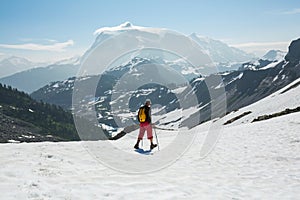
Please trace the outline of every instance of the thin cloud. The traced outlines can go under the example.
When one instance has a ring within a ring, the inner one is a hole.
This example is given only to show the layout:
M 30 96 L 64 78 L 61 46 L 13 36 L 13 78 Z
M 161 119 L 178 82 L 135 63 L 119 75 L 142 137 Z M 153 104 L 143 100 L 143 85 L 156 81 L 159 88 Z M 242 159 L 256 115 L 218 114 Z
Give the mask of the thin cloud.
M 42 39 L 49 42 L 57 43 L 58 41 L 54 39 Z
M 272 47 L 281 46 L 285 46 L 289 44 L 289 42 L 251 42 L 247 43 L 235 44 L 229 45 L 237 48 L 244 48 L 261 47 Z
M 66 50 L 64 49 L 75 44 L 73 40 L 69 40 L 65 42 L 56 42 L 52 44 L 47 45 L 43 44 L 32 43 L 20 44 L 0 44 L 1 49 L 2 48 L 15 49 L 27 50 L 38 51 L 50 51 L 61 52 Z
M 52 43 L 57 43 L 58 41 L 54 39 L 44 38 L 20 38 L 19 41 L 29 43 L 29 42 L 34 43 L 41 43 L 45 42 Z
M 300 8 L 293 8 L 295 9 L 287 10 L 283 11 L 285 10 L 278 10 L 268 11 L 264 12 L 267 14 L 278 15 L 293 15 L 300 14 Z
M 280 13 L 282 14 L 289 15 L 300 14 L 300 8 L 296 8 L 294 9 L 282 12 Z

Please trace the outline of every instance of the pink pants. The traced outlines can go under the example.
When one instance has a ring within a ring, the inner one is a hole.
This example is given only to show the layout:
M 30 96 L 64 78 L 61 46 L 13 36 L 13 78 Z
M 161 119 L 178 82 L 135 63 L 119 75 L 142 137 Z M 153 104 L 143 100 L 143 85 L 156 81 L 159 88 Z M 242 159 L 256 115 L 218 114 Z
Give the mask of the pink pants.
M 152 126 L 151 124 L 147 122 L 142 122 L 144 123 L 140 123 L 140 129 L 138 137 L 138 139 L 143 139 L 145 131 L 147 131 L 147 135 L 148 139 L 152 139 L 153 137 L 152 130 Z

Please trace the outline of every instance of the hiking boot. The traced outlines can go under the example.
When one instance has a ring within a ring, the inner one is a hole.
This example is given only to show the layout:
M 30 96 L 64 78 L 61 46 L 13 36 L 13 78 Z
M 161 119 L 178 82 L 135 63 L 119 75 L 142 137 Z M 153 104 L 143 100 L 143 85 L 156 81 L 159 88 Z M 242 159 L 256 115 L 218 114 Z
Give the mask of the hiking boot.
M 139 149 L 139 144 L 137 142 L 134 147 L 135 149 Z
M 157 148 L 157 144 L 151 144 L 150 147 L 151 150 L 155 148 L 156 146 Z

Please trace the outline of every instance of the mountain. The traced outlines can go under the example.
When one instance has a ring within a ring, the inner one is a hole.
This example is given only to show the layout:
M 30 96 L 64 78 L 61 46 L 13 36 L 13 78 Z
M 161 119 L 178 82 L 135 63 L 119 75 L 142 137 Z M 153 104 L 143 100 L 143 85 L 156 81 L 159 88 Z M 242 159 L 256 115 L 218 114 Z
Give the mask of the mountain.
M 140 79 L 128 80 L 122 89 L 123 93 L 119 94 L 116 84 L 124 74 L 134 74 L 138 77 L 144 77 L 146 72 L 140 67 L 151 60 L 139 58 L 135 58 L 128 63 L 109 69 L 102 77 L 92 76 L 83 77 L 78 81 L 85 85 L 99 79 L 97 91 L 94 98 L 88 97 L 82 101 L 91 105 L 95 105 L 99 115 L 98 119 L 100 123 L 108 125 L 111 127 L 116 127 L 115 120 L 119 115 L 122 121 L 127 121 L 126 117 L 122 119 L 122 114 L 126 113 L 130 116 L 135 116 L 135 112 L 145 99 L 146 97 L 151 99 L 156 104 L 161 105 L 162 109 L 157 113 L 164 112 L 171 112 L 180 107 L 178 99 L 180 97 L 188 107 L 196 106 L 197 108 L 194 115 L 182 122 L 182 125 L 192 127 L 210 119 L 211 99 L 210 93 L 217 93 L 224 87 L 226 92 L 227 112 L 230 112 L 251 104 L 259 100 L 284 87 L 295 80 L 300 77 L 298 50 L 300 46 L 299 42 L 293 41 L 290 46 L 290 49 L 284 60 L 276 61 L 264 61 L 264 67 L 254 70 L 250 68 L 246 68 L 240 71 L 212 74 L 208 76 L 200 76 L 191 80 L 189 84 L 192 89 L 187 87 L 184 82 L 180 83 L 175 80 L 170 80 L 168 87 L 160 84 L 145 85 L 141 87 L 135 88 L 134 85 Z M 33 98 L 62 106 L 66 109 L 71 109 L 71 100 L 75 77 L 64 81 L 56 82 L 50 84 L 31 94 Z M 112 106 L 121 108 L 124 107 L 123 102 L 128 102 L 129 111 L 120 109 L 114 110 L 114 114 L 111 113 Z M 221 77 L 223 81 L 222 83 L 214 81 L 217 77 Z M 206 83 L 208 82 L 213 83 L 208 91 Z M 117 100 L 112 100 L 112 95 L 118 96 Z M 193 101 L 193 95 L 197 96 L 197 102 Z M 192 118 L 200 118 L 195 120 Z M 131 86 L 130 81 L 133 81 Z
M 98 115 L 99 115 L 98 119 L 101 124 L 112 127 L 116 127 L 116 124 L 114 120 L 114 116 L 111 112 L 112 106 L 116 106 L 118 102 L 122 102 L 127 100 L 128 96 L 132 96 L 129 103 L 129 110 L 133 112 L 143 103 L 145 95 L 151 91 L 152 100 L 153 100 L 158 104 L 164 105 L 166 102 L 170 102 L 177 97 L 172 93 L 169 88 L 173 88 L 174 89 L 179 85 L 185 84 L 184 80 L 176 79 L 176 73 L 172 70 L 161 68 L 154 64 L 165 62 L 162 60 L 156 60 L 141 58 L 137 57 L 122 65 L 110 69 L 100 76 L 88 76 L 77 78 L 77 84 L 87 85 L 93 82 L 98 82 L 95 98 L 87 97 L 81 101 L 97 106 Z M 53 82 L 38 90 L 32 93 L 31 97 L 39 101 L 42 100 L 42 101 L 58 105 L 68 110 L 73 110 L 72 105 L 72 95 L 76 78 L 75 77 L 62 81 Z M 131 77 L 138 77 L 131 83 L 131 79 L 125 80 L 126 84 L 125 88 L 116 89 L 116 83 L 126 76 Z M 111 100 L 113 95 L 118 95 L 119 90 L 127 91 L 126 95 L 119 96 L 116 101 Z M 166 111 L 174 110 L 179 105 L 176 103 L 165 106 Z M 145 84 L 140 87 L 136 86 L 137 82 L 149 82 L 149 78 L 155 83 L 151 84 Z M 185 66 L 182 68 L 178 67 L 176 61 L 177 70 L 186 70 Z M 160 74 L 168 74 L 167 78 L 160 77 Z M 122 110 L 115 111 L 114 114 L 122 113 Z M 153 84 L 161 82 L 160 80 L 164 80 L 164 84 Z M 150 65 L 151 69 L 144 67 Z M 167 62 L 172 66 L 174 63 Z M 169 87 L 164 86 L 163 85 L 168 85 Z M 137 87 L 137 89 L 131 89 Z
M 149 32 L 150 30 L 150 33 L 152 29 L 150 28 L 142 27 L 138 26 L 134 26 L 132 23 L 128 22 L 124 22 L 118 26 L 112 27 L 104 27 L 100 28 L 95 31 L 94 32 L 94 36 L 95 34 L 96 38 L 94 42 L 89 49 L 85 52 L 83 56 L 83 60 L 88 56 L 90 52 L 91 52 L 100 44 L 106 40 L 121 33 L 132 30 L 145 30 Z
M 150 59 L 146 58 L 134 57 L 130 61 L 109 69 L 101 76 L 97 93 L 99 95 L 104 95 L 110 91 L 113 87 L 116 82 L 125 74 L 128 76 L 136 76 L 149 78 L 154 77 L 160 79 L 164 79 L 165 85 L 170 85 L 174 84 L 181 85 L 190 80 L 200 76 L 200 74 L 192 70 L 192 66 L 191 66 L 184 62 L 179 60 L 174 61 L 168 61 L 161 59 Z M 54 81 L 35 91 L 31 95 L 34 99 L 58 105 L 70 111 L 72 102 L 71 100 L 74 84 L 76 79 L 74 76 L 63 81 Z M 95 75 L 82 77 L 81 76 L 82 82 L 89 82 L 95 80 L 100 77 Z M 166 68 L 160 68 L 159 65 L 168 65 L 170 69 Z M 178 79 L 177 73 L 182 74 L 184 78 Z M 165 78 L 160 78 L 160 74 L 168 74 Z M 143 68 L 143 66 L 148 66 L 146 65 L 151 65 L 151 69 Z M 136 83 L 135 81 L 130 87 L 135 87 Z
M 222 78 L 223 82 L 215 82 L 215 84 L 210 86 L 211 93 L 216 93 L 221 90 L 220 83 L 226 90 L 227 112 L 230 112 L 251 104 L 275 92 L 291 83 L 300 77 L 300 39 L 297 40 L 292 41 L 289 47 L 289 50 L 284 60 L 275 62 L 268 65 L 260 70 L 246 69 L 242 71 L 236 71 L 225 74 L 220 74 Z M 210 102 L 211 101 L 208 89 L 205 81 L 210 82 L 214 82 L 209 80 L 214 80 L 217 75 L 213 74 L 203 79 L 195 80 L 192 85 L 196 95 L 197 93 L 198 101 L 203 105 L 207 105 L 199 111 L 199 115 L 194 115 L 197 117 L 201 116 L 200 122 L 209 120 L 211 107 Z M 186 97 L 185 96 L 187 102 L 190 98 L 189 91 L 185 91 Z M 182 123 L 189 123 L 187 120 Z M 191 121 L 197 121 L 196 119 Z M 189 126 L 193 126 L 190 123 Z
M 70 77 L 75 76 L 79 68 L 79 64 L 53 64 L 46 67 L 43 67 L 35 68 L 20 72 L 7 77 L 2 78 L 0 79 L 0 83 L 8 85 L 10 85 L 13 87 L 25 92 L 30 93 L 46 85 L 50 82 L 62 80 L 68 79 L 66 78 Z
M 262 58 L 263 60 L 274 61 L 278 61 L 283 60 L 286 54 L 286 52 L 279 50 L 271 50 L 267 52 Z
M 256 102 L 233 112 L 231 112 L 223 118 L 226 126 L 237 126 L 237 125 L 253 123 L 259 121 L 263 121 L 268 120 L 272 118 L 280 118 L 283 116 L 296 112 L 300 112 L 300 103 L 299 99 L 300 91 L 300 77 L 289 84 L 279 90 Z
M 243 63 L 239 68 L 238 70 L 240 71 L 249 70 L 263 70 L 274 67 L 280 62 L 284 60 L 282 60 L 276 61 L 278 60 L 273 61 L 269 60 L 259 59 L 259 60 Z
M 0 83 L 0 117 L 1 121 L 0 128 L 0 142 L 26 142 L 49 141 L 62 141 L 79 140 L 74 124 L 72 114 L 55 105 L 34 101 L 29 95 L 19 91 L 9 86 L 4 86 Z
M 95 41 L 83 56 L 84 63 L 89 70 L 86 70 L 85 75 L 91 75 L 98 74 L 100 69 L 108 67 L 108 64 L 104 64 L 107 60 L 105 59 L 113 59 L 107 62 L 109 62 L 123 59 L 123 63 L 129 61 L 134 57 L 140 57 L 150 59 L 162 59 L 166 61 L 174 62 L 176 56 L 176 60 L 187 60 L 194 65 L 193 70 L 203 74 L 204 73 L 211 73 L 216 70 L 212 65 L 208 55 L 206 55 L 194 41 L 183 35 L 167 29 L 135 26 L 128 22 L 116 27 L 107 27 L 101 28 L 95 31 L 96 38 Z M 102 61 L 99 63 L 99 55 L 103 56 Z M 184 72 L 190 73 L 191 69 Z M 114 51 L 110 50 L 114 45 Z M 101 45 L 101 48 L 97 48 Z
M 300 55 L 300 37 L 299 39 L 292 41 L 292 42 L 289 47 L 289 50 L 286 56 L 285 55 L 285 60 L 291 63 L 291 64 L 298 65 L 299 65 Z
M 109 38 L 111 38 L 127 31 L 130 31 L 135 34 L 143 35 L 147 38 L 155 38 L 159 37 L 164 38 L 168 30 L 148 27 L 133 26 L 130 22 L 126 22 L 116 27 L 104 27 L 95 31 L 96 39 L 89 49 L 80 57 L 76 57 L 64 60 L 50 65 L 46 67 L 41 67 L 19 72 L 15 74 L 0 78 L 0 83 L 10 85 L 19 89 L 20 90 L 30 93 L 52 82 L 65 80 L 76 75 L 81 61 L 85 60 L 96 48 L 100 44 Z M 199 44 L 203 51 L 209 54 L 217 66 L 220 71 L 225 71 L 237 69 L 240 65 L 240 62 L 247 60 L 251 60 L 252 56 L 238 49 L 230 47 L 220 41 L 201 37 L 193 33 L 190 37 Z M 189 66 L 185 66 L 185 70 L 182 70 L 187 78 L 191 79 L 195 77 L 195 71 L 202 71 L 205 73 L 211 73 L 210 69 L 193 69 Z M 173 37 L 169 37 L 175 42 L 179 38 Z M 88 75 L 94 75 L 98 73 L 96 70 Z M 98 64 L 96 60 L 92 65 L 98 66 Z M 140 38 L 139 41 L 142 45 L 144 41 Z M 179 66 L 183 67 L 182 63 L 178 62 Z M 172 64 L 176 65 L 174 59 Z M 165 40 L 169 42 L 171 41 Z
M 238 68 L 240 63 L 247 61 L 253 60 L 254 56 L 234 47 L 231 47 L 224 43 L 218 40 L 216 40 L 206 37 L 201 36 L 195 33 L 188 36 L 190 38 L 198 44 L 204 53 L 208 54 L 213 62 L 214 62 L 220 71 L 225 71 L 234 70 Z M 133 34 L 137 32 L 141 35 L 146 35 L 146 38 L 162 38 L 168 33 L 168 29 L 160 29 L 148 27 L 135 26 L 129 22 L 127 22 L 115 27 L 107 27 L 101 28 L 95 31 L 96 39 L 95 41 L 89 49 L 84 55 L 83 58 L 86 58 L 90 53 L 96 49 L 96 47 L 108 39 L 118 35 L 122 33 L 131 31 Z M 168 39 L 172 38 L 173 42 L 176 43 L 178 38 L 170 36 Z M 143 45 L 144 39 L 138 38 L 139 42 Z
M 214 62 L 221 63 L 244 62 L 253 59 L 253 55 L 247 53 L 239 49 L 233 47 L 229 47 L 228 45 L 218 40 L 211 39 L 211 38 L 201 36 L 193 32 L 189 37 L 199 44 L 205 53 L 209 54 Z M 129 22 L 127 22 L 115 27 L 108 27 L 100 28 L 93 33 L 97 36 L 95 41 L 91 47 L 86 54 L 92 51 L 97 46 L 107 39 L 117 35 L 124 32 L 132 30 L 136 30 L 141 32 L 145 32 L 145 34 L 153 34 L 153 37 L 157 37 L 157 35 L 164 34 L 164 29 L 158 29 L 147 27 L 135 26 Z
M 247 61 L 251 60 L 255 57 L 254 56 L 243 51 L 239 49 L 232 47 L 229 46 L 223 42 L 203 36 L 201 36 L 195 33 L 192 33 L 189 37 L 191 38 L 198 43 L 203 50 L 208 54 L 215 63 L 238 63 Z
M 240 71 L 247 70 L 263 70 L 274 67 L 279 63 L 284 60 L 284 58 L 287 53 L 279 50 L 270 50 L 261 58 L 257 60 L 255 60 L 248 62 L 242 64 L 239 68 Z
M 37 67 L 45 65 L 46 64 L 32 62 L 24 58 L 13 56 L 9 57 L 4 59 L 0 61 L 0 78 L 6 77 L 16 73 L 19 72 L 30 69 L 31 68 Z

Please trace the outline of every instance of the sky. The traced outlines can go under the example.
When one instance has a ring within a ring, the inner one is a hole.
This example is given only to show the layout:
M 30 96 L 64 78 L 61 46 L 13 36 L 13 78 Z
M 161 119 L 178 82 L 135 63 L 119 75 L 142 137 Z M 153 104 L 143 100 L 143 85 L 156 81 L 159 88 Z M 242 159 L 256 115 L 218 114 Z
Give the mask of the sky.
M 0 58 L 12 55 L 24 57 L 36 62 L 50 62 L 82 54 L 90 47 L 95 39 L 94 31 L 102 27 L 116 26 L 128 21 L 137 26 L 156 27 L 166 28 L 180 32 L 187 35 L 194 33 L 223 41 L 230 45 L 260 56 L 270 49 L 280 49 L 286 51 L 289 44 L 292 40 L 300 37 L 300 0 L 294 0 L 251 0 L 246 1 L 234 0 L 188 0 L 184 1 L 166 0 L 132 0 L 128 1 L 116 0 L 105 1 L 99 0 L 10 0 L 1 0 L 0 13 Z

